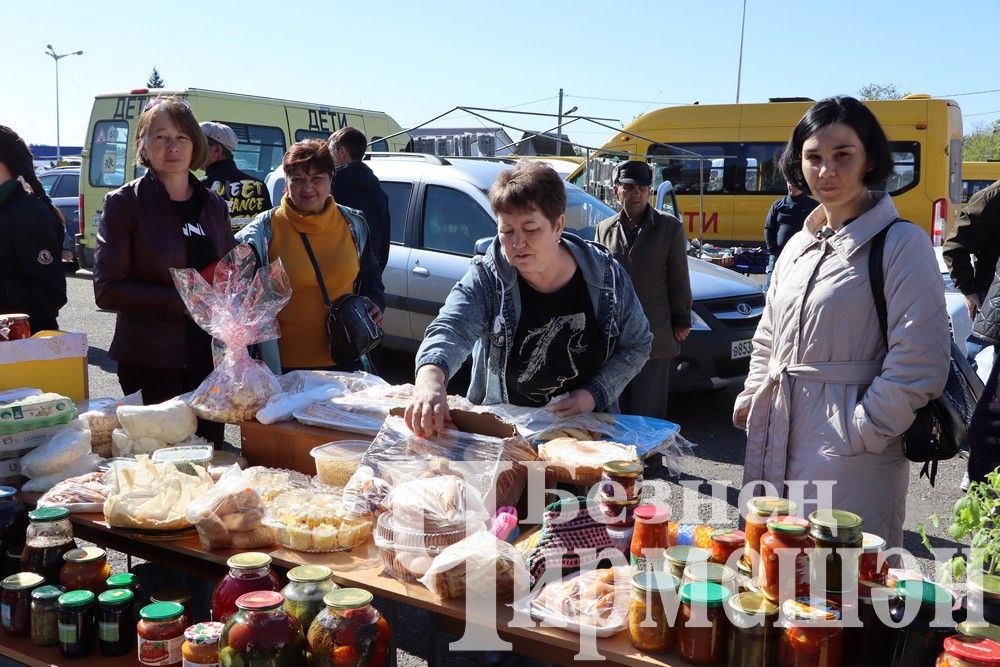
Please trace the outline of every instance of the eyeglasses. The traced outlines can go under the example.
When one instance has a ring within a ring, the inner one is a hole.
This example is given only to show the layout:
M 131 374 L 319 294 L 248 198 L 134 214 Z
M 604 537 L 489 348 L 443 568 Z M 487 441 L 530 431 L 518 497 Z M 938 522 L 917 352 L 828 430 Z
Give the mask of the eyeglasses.
M 143 112 L 147 111 L 161 103 L 169 100 L 173 100 L 178 102 L 190 111 L 191 108 L 188 102 L 182 98 L 176 97 L 172 97 L 156 96 L 148 100 L 143 109 Z

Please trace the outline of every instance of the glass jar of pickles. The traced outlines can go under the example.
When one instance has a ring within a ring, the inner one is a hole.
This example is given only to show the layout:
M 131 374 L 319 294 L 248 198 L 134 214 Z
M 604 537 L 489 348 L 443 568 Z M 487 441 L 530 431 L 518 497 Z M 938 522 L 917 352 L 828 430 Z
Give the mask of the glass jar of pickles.
M 752 565 L 752 559 L 760 552 L 760 539 L 767 530 L 766 523 L 768 519 L 773 516 L 794 514 L 798 506 L 792 501 L 778 497 L 763 496 L 750 499 L 747 503 L 747 510 L 745 526 L 745 544 L 744 559 L 747 563 Z
M 143 665 L 168 666 L 182 664 L 182 647 L 184 639 L 183 634 L 188 625 L 183 606 L 175 602 L 154 602 L 143 607 L 140 611 L 140 620 L 137 624 L 137 649 L 139 663 Z
M 134 595 L 131 590 L 121 589 L 112 589 L 102 592 L 98 597 L 98 611 L 97 622 L 99 646 L 101 654 L 105 656 L 118 656 L 132 652 L 135 637 L 134 614 Z
M 677 610 L 677 604 L 664 605 L 665 599 L 676 598 L 680 582 L 675 576 L 666 572 L 644 572 L 633 575 L 628 624 L 630 638 L 632 645 L 641 651 L 652 653 L 665 653 L 671 649 L 675 618 L 668 615 L 667 609 Z
M 727 655 L 727 664 L 731 667 L 772 667 L 777 661 L 778 634 L 775 625 L 778 614 L 778 607 L 759 593 L 749 593 L 745 592 L 731 596 L 727 602 L 727 611 L 731 624 Z
M 943 649 L 936 662 L 936 667 L 977 667 L 1000 666 L 1000 643 L 986 638 L 957 635 L 944 639 Z
M 227 560 L 227 565 L 230 569 L 229 573 L 222 579 L 213 592 L 211 610 L 211 621 L 226 622 L 237 610 L 236 600 L 246 593 L 257 591 L 278 591 L 283 587 L 278 577 L 271 569 L 271 556 L 258 552 L 248 552 L 233 556 Z
M 840 611 L 827 601 L 804 597 L 786 600 L 781 607 L 785 626 L 779 647 L 779 667 L 834 667 L 842 664 L 843 648 L 843 629 L 840 624 Z
M 16 636 L 29 636 L 31 627 L 31 597 L 32 591 L 42 585 L 43 579 L 41 575 L 31 572 L 21 572 L 4 578 L 0 584 L 0 625 L 9 633 Z
M 328 567 L 321 565 L 301 565 L 288 571 L 287 576 L 289 583 L 281 591 L 285 598 L 284 607 L 287 612 L 298 620 L 304 632 L 308 629 L 314 619 L 326 606 L 324 599 L 327 593 L 339 588 L 332 580 L 332 570 Z
M 89 590 L 98 595 L 106 589 L 106 581 L 111 574 L 105 551 L 97 547 L 86 547 L 71 550 L 63 554 L 63 565 L 60 571 L 59 580 L 61 585 L 68 590 Z
M 46 585 L 38 587 L 32 591 L 31 609 L 31 640 L 35 645 L 44 646 L 50 646 L 58 644 L 59 640 L 58 633 L 58 620 L 59 612 L 58 599 L 65 591 L 59 587 Z
M 326 608 L 315 618 L 308 631 L 308 642 L 314 664 L 331 665 L 365 665 L 369 667 L 385 667 L 389 660 L 390 632 L 388 623 L 372 606 L 373 596 L 367 591 L 351 588 L 342 588 L 328 593 L 325 597 Z
M 219 667 L 219 642 L 225 625 L 218 622 L 205 622 L 191 626 L 185 630 L 182 651 L 184 667 L 199 665 L 203 665 L 207 667 Z
M 730 595 L 725 588 L 715 582 L 696 582 L 683 585 L 680 590 L 680 604 L 676 629 L 677 652 L 686 660 L 692 663 L 706 665 L 719 664 L 725 656 L 727 648 L 729 623 L 723 606 Z
M 810 528 L 809 533 L 817 549 L 827 549 L 831 552 L 824 558 L 814 557 L 810 559 L 810 581 L 826 581 L 826 590 L 839 593 L 847 592 L 855 589 L 859 581 L 857 570 L 850 562 L 846 562 L 840 555 L 843 550 L 856 549 L 860 552 L 863 543 L 862 518 L 856 514 L 841 510 L 816 510 L 809 515 Z
M 89 655 L 94 649 L 96 638 L 96 632 L 94 616 L 94 606 L 95 596 L 91 591 L 75 590 L 62 594 L 58 599 L 59 610 L 58 625 L 58 634 L 60 650 L 63 656 L 69 658 L 80 658 Z
M 63 563 L 63 554 L 77 547 L 73 537 L 68 510 L 60 507 L 43 507 L 32 511 L 28 515 L 30 523 L 27 529 L 24 549 L 21 558 L 23 570 L 41 574 L 49 585 L 59 585 L 59 576 Z
M 284 598 L 281 593 L 274 591 L 257 591 L 241 595 L 236 601 L 237 611 L 226 623 L 219 641 L 219 657 L 221 665 L 236 665 L 278 667 L 289 667 L 305 664 L 307 649 L 305 637 L 298 621 L 283 609 Z

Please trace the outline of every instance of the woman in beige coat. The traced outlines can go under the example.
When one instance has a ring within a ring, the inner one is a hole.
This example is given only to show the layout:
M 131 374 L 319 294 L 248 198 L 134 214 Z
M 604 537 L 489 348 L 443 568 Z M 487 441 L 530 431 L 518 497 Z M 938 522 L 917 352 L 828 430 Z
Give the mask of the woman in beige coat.
M 927 233 L 916 225 L 900 222 L 889 229 L 884 250 L 885 291 L 888 315 L 888 350 L 884 342 L 868 279 L 870 240 L 899 217 L 888 193 L 868 190 L 884 182 L 892 171 L 891 153 L 884 132 L 871 112 L 854 98 L 840 97 L 819 101 L 799 122 L 780 162 L 786 179 L 810 191 L 820 204 L 807 218 L 803 229 L 790 239 L 777 262 L 762 319 L 756 331 L 749 375 L 734 407 L 734 424 L 748 432 L 744 485 L 766 480 L 781 492 L 786 482 L 832 480 L 832 506 L 862 515 L 865 531 L 883 536 L 891 547 L 902 547 L 909 465 L 903 454 L 899 436 L 911 425 L 916 410 L 943 391 L 948 373 L 950 342 L 943 284 Z M 814 487 L 809 486 L 804 497 L 817 498 Z

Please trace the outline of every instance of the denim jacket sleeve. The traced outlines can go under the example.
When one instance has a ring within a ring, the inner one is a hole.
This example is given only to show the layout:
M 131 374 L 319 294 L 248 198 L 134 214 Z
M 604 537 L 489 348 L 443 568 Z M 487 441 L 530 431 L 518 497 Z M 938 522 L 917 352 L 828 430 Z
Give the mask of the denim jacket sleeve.
M 495 285 L 484 284 L 480 262 L 477 258 L 470 264 L 465 275 L 452 289 L 438 315 L 428 327 L 417 354 L 415 366 L 417 370 L 424 365 L 430 364 L 440 367 L 449 380 L 468 357 L 476 341 L 484 335 L 487 329 L 488 303 L 487 289 L 496 289 Z
M 617 311 L 612 314 L 616 319 L 618 335 L 611 353 L 596 375 L 585 386 L 595 398 L 595 411 L 606 411 L 610 405 L 614 403 L 630 381 L 643 367 L 649 358 L 653 337 L 648 321 L 628 276 L 620 264 L 615 261 L 612 268 L 616 287 Z

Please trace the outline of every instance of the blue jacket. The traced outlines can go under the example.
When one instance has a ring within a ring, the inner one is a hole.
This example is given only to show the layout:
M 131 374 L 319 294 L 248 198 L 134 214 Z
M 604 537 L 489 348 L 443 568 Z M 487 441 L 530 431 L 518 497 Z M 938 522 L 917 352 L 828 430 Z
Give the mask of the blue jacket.
M 500 243 L 495 239 L 484 256 L 474 258 L 462 280 L 453 288 L 439 314 L 427 329 L 416 358 L 416 369 L 428 363 L 440 367 L 450 379 L 472 351 L 473 360 L 468 399 L 475 404 L 494 404 L 508 402 L 505 373 L 510 345 L 516 334 L 521 308 L 516 271 L 503 255 Z M 605 247 L 565 233 L 561 241 L 571 252 L 583 275 L 606 346 L 604 362 L 597 374 L 583 385 L 594 397 L 597 411 L 617 412 L 619 394 L 648 360 L 653 337 L 646 317 L 627 274 Z
M 355 285 L 355 292 L 369 298 L 384 311 L 385 307 L 385 296 L 380 267 L 370 243 L 368 227 L 361 212 L 338 204 L 337 206 L 348 222 L 360 263 L 360 270 Z M 237 242 L 249 244 L 255 251 L 261 266 L 269 264 L 268 250 L 272 236 L 271 218 L 275 208 L 258 215 L 236 235 Z M 260 353 L 263 360 L 276 375 L 282 373 L 277 339 L 260 343 Z

